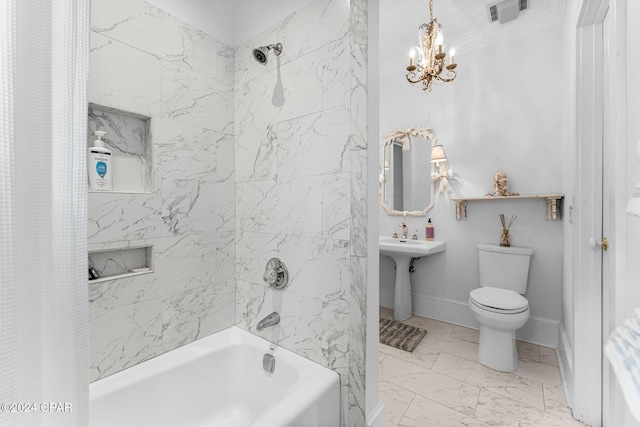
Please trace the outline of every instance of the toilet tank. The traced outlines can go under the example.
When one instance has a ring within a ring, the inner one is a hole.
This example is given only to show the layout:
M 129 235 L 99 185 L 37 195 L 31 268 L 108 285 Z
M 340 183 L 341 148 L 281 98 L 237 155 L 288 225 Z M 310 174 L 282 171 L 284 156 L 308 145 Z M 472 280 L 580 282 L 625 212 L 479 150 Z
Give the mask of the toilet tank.
M 524 294 L 527 288 L 528 276 L 530 262 L 530 258 L 533 253 L 532 248 L 518 247 L 504 247 L 496 245 L 484 244 L 477 244 L 479 256 L 479 270 L 480 286 L 488 286 L 513 290 L 520 294 Z

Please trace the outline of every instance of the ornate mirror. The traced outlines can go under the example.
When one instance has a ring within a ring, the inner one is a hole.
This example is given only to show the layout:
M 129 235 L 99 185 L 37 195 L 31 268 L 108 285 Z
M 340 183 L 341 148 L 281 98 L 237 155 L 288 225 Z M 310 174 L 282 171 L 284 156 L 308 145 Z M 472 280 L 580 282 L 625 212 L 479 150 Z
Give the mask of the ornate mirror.
M 424 216 L 433 208 L 435 199 L 435 183 L 431 180 L 432 173 L 436 172 L 435 164 L 431 162 L 431 154 L 432 146 L 436 144 L 436 138 L 431 129 L 419 127 L 405 130 L 399 130 L 383 135 L 382 140 L 381 171 L 381 205 L 389 215 L 400 216 Z

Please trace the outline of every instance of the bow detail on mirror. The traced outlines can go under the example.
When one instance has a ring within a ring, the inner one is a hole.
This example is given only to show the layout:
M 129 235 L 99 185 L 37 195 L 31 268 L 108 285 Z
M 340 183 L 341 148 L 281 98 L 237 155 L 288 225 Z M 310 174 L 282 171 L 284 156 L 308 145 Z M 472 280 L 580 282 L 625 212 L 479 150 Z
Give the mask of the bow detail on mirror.
M 410 151 L 411 147 L 411 136 L 421 136 L 426 139 L 430 139 L 436 145 L 436 138 L 432 130 L 428 128 L 420 127 L 415 127 L 404 130 L 398 130 L 382 135 L 382 142 L 387 143 L 396 140 L 400 141 L 404 140 L 402 151 L 405 152 Z
M 438 168 L 438 172 L 431 174 L 431 181 L 435 183 L 440 180 L 440 193 L 444 192 L 451 193 L 450 180 L 454 179 L 454 173 L 453 169 L 447 169 L 446 164 L 443 166 Z

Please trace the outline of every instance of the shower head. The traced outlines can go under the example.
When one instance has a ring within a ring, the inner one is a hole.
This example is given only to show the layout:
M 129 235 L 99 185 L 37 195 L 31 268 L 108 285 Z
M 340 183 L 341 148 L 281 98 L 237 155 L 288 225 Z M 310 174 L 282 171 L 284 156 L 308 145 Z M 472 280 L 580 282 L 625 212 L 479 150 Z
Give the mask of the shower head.
M 258 48 L 254 48 L 252 52 L 254 59 L 261 64 L 266 65 L 268 59 L 267 58 L 269 50 L 273 50 L 275 55 L 279 56 L 282 51 L 283 46 L 280 42 L 276 44 L 271 44 L 267 46 L 262 46 Z

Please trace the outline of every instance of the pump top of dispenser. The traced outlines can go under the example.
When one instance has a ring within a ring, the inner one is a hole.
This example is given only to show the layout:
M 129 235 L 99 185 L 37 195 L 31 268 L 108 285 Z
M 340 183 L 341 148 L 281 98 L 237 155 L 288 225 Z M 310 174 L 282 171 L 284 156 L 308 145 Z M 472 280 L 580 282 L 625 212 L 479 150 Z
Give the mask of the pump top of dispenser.
M 94 141 L 94 146 L 97 147 L 104 147 L 104 142 L 102 139 L 102 137 L 107 133 L 104 131 L 95 131 L 94 134 L 99 138 Z

